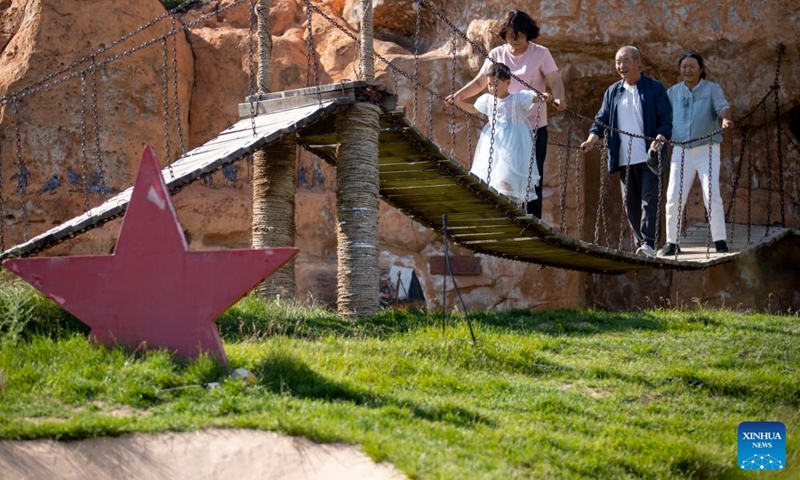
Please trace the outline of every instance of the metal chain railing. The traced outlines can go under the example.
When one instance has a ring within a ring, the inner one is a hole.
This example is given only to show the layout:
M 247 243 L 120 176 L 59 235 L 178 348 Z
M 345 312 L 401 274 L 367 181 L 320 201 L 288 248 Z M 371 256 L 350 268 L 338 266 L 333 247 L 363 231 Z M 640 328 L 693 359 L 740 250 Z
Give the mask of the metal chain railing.
M 452 64 L 451 62 L 450 89 L 451 95 L 455 95 L 456 89 L 456 73 L 457 61 L 456 36 L 453 34 L 450 41 Z M 450 116 L 450 123 L 451 141 L 450 156 L 455 158 L 456 138 L 456 111 L 454 101 L 450 106 L 449 110 Z
M 177 40 L 177 35 L 173 35 L 172 38 L 172 61 L 173 87 L 173 96 L 175 119 L 176 126 L 179 139 L 179 144 L 180 152 L 178 156 L 181 157 L 185 155 L 187 150 L 183 133 L 179 97 L 178 57 L 177 56 L 178 47 Z M 176 21 L 174 16 L 170 16 L 171 28 L 174 30 L 176 26 Z
M 713 189 L 714 185 L 713 178 L 713 157 L 712 153 L 713 143 L 710 139 L 708 145 L 708 191 L 707 216 L 708 220 L 706 232 L 706 258 L 710 258 L 710 252 L 712 236 L 711 230 L 713 221 L 713 206 L 712 202 L 713 198 Z
M 571 156 L 568 152 L 566 155 L 566 163 L 564 159 L 565 155 L 564 156 L 565 147 L 558 147 L 558 159 L 560 182 L 561 185 L 559 190 L 560 192 L 559 198 L 560 214 L 560 232 L 566 234 L 566 198 L 568 178 L 569 160 Z
M 108 191 L 106 187 L 105 172 L 105 168 L 100 141 L 100 126 L 97 87 L 98 82 L 97 77 L 97 64 L 93 55 L 90 62 L 91 84 L 91 89 L 92 111 L 96 157 L 99 189 L 104 202 L 108 197 Z
M 310 0 L 304 0 L 307 25 L 307 59 L 306 88 L 311 86 L 310 82 L 313 69 L 314 85 L 316 89 L 319 107 L 322 108 L 322 102 L 321 91 L 319 87 L 319 72 L 315 46 L 313 38 L 312 17 L 312 9 L 325 18 L 331 18 L 326 15 L 318 8 L 310 3 Z
M 497 116 L 498 102 L 498 98 L 493 95 L 492 113 L 490 120 L 491 124 L 490 135 L 489 151 L 487 173 L 486 183 L 490 185 L 491 183 L 491 177 L 494 149 L 496 130 Z M 495 89 L 497 85 L 497 78 L 495 77 L 489 81 L 495 81 Z
M 680 146 L 681 151 L 680 154 L 679 184 L 677 204 L 676 240 L 676 245 L 680 246 L 680 237 L 683 232 L 683 225 L 684 209 L 685 209 L 683 200 L 684 190 L 684 182 L 685 162 L 686 146 Z M 677 254 L 677 248 L 676 250 L 676 256 Z
M 81 104 L 80 108 L 81 130 L 81 158 L 80 162 L 82 171 L 79 188 L 81 188 L 83 192 L 85 212 L 90 209 L 89 190 L 89 162 L 87 146 L 87 141 L 88 133 L 86 119 L 88 114 L 86 102 L 87 90 L 87 85 L 86 74 L 81 74 Z
M 766 127 L 768 123 L 768 114 L 766 102 L 763 103 L 764 135 L 764 143 L 766 163 L 767 185 L 767 211 L 765 236 L 769 235 L 771 220 L 772 222 L 772 212 L 773 208 L 772 204 L 773 184 L 773 175 L 771 150 L 769 144 L 769 133 Z
M 169 93 L 168 42 L 166 38 L 162 42 L 162 79 L 164 126 L 165 154 L 165 162 L 169 169 L 170 179 L 174 181 L 174 173 L 172 167 L 172 158 L 170 126 L 170 117 L 169 113 L 170 101 Z
M 749 245 L 751 242 L 752 211 L 753 170 L 753 149 L 751 145 L 748 150 L 748 180 L 747 203 L 747 244 Z
M 782 124 L 780 120 L 781 109 L 780 106 L 780 71 L 782 58 L 786 50 L 785 44 L 780 44 L 774 83 L 774 97 L 776 125 L 776 138 L 778 166 L 779 191 L 781 226 L 785 227 L 786 223 L 785 212 L 785 192 L 784 173 L 783 156 L 781 143 L 782 129 Z
M 27 211 L 27 206 L 28 170 L 25 164 L 22 152 L 21 128 L 20 123 L 21 112 L 19 104 L 22 99 L 15 97 L 12 102 L 12 113 L 14 121 L 16 156 L 19 178 L 19 182 L 17 192 L 19 194 L 21 203 L 21 211 L 23 222 L 23 238 L 27 242 L 29 234 L 29 225 Z
M 411 123 L 416 126 L 417 122 L 418 102 L 418 90 L 417 86 L 419 85 L 419 55 L 421 39 L 421 5 L 420 0 L 414 0 L 415 14 L 414 52 L 414 72 L 412 82 L 413 87 L 412 119 Z M 453 71 L 453 75 L 455 75 L 455 71 Z
M 577 233 L 576 238 L 581 239 L 583 238 L 583 228 L 584 212 L 579 210 L 583 202 L 581 202 L 581 198 L 582 162 L 582 152 L 580 149 L 576 149 L 575 154 L 575 199 L 577 222 Z M 569 155 L 569 150 L 567 150 L 567 155 Z
M 627 160 L 625 168 L 625 181 L 621 184 L 622 198 L 622 213 L 620 217 L 619 239 L 618 246 L 618 250 L 623 250 L 624 242 L 624 227 L 626 217 L 630 225 L 630 218 L 628 217 L 627 206 L 628 189 L 630 184 L 630 172 L 631 162 L 633 137 L 628 137 L 627 156 Z M 631 230 L 631 234 L 633 237 L 635 245 L 638 240 Z

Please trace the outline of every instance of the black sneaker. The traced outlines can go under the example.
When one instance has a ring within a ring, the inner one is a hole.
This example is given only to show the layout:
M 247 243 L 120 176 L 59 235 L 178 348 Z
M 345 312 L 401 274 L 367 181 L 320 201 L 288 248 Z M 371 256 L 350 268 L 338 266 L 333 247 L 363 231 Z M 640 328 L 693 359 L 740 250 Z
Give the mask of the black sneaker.
M 673 256 L 681 252 L 679 246 L 674 243 L 666 243 L 662 248 L 659 253 L 660 256 Z
M 714 242 L 717 254 L 718 253 L 727 253 L 730 251 L 725 240 L 720 240 Z

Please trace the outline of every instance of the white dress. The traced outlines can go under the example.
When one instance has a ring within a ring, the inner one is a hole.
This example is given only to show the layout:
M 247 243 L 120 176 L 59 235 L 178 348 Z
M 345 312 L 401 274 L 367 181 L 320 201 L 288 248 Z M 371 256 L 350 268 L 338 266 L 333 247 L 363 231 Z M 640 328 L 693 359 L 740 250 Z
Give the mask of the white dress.
M 536 93 L 530 90 L 516 93 L 511 93 L 504 98 L 497 98 L 495 107 L 495 97 L 490 94 L 484 94 L 475 101 L 475 108 L 489 117 L 487 124 L 483 129 L 477 144 L 474 160 L 470 171 L 501 193 L 517 203 L 537 199 L 534 187 L 541 180 L 535 160 L 533 137 L 526 113 L 531 106 Z M 494 121 L 494 134 L 491 133 Z

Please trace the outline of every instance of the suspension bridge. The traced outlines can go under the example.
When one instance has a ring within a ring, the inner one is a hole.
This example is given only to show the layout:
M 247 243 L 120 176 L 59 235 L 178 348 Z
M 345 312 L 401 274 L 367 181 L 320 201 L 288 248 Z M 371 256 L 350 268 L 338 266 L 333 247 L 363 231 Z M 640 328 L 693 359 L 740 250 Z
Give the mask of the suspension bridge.
M 775 147 L 779 188 L 773 189 L 771 175 L 767 221 L 762 225 L 752 224 L 749 203 L 745 222 L 736 212 L 736 198 L 743 196 L 737 189 L 749 189 L 763 181 L 752 170 L 753 133 L 745 129 L 725 134 L 738 136 L 730 142 L 734 190 L 727 208 L 730 254 L 713 253 L 706 223 L 683 227 L 680 243 L 683 254 L 673 257 L 647 257 L 630 253 L 622 219 L 608 218 L 609 202 L 620 202 L 609 194 L 606 175 L 601 173 L 594 229 L 584 228 L 585 218 L 566 219 L 566 206 L 571 158 L 577 179 L 586 160 L 575 144 L 555 144 L 560 166 L 560 225 L 551 225 L 527 214 L 464 167 L 470 161 L 454 158 L 454 148 L 447 152 L 434 140 L 431 128 L 425 133 L 417 122 L 417 94 L 429 95 L 428 119 L 434 106 L 448 111 L 453 121 L 475 122 L 475 118 L 445 102 L 449 92 L 435 92 L 419 80 L 419 71 L 404 71 L 376 52 L 373 59 L 383 63 L 390 74 L 382 84 L 371 81 L 352 81 L 320 85 L 311 21 L 329 22 L 359 44 L 356 34 L 306 0 L 309 59 L 306 88 L 268 93 L 254 91 L 255 73 L 251 50 L 251 91 L 239 108 L 241 120 L 201 146 L 186 152 L 181 136 L 181 154 L 164 168 L 162 173 L 170 190 L 174 192 L 252 153 L 289 138 L 335 167 L 339 161 L 340 142 L 336 126 L 337 114 L 358 103 L 372 104 L 379 113 L 378 152 L 379 197 L 423 225 L 445 234 L 447 238 L 473 252 L 542 265 L 596 273 L 617 273 L 656 268 L 695 270 L 729 262 L 745 252 L 768 247 L 797 231 L 785 227 L 782 149 L 780 137 Z M 21 152 L 19 139 L 25 126 L 14 120 L 10 145 L 3 145 L 3 152 L 15 152 L 13 163 L 5 162 L 0 173 L 0 215 L 7 220 L 0 224 L 0 258 L 34 255 L 122 215 L 130 198 L 131 188 L 109 197 L 99 137 L 97 90 L 103 87 L 96 71 L 145 48 L 163 48 L 165 120 L 180 108 L 170 104 L 169 93 L 177 82 L 176 55 L 169 64 L 168 45 L 178 35 L 231 8 L 248 5 L 252 13 L 255 3 L 238 0 L 178 27 L 172 10 L 115 42 L 15 92 L 0 97 L 0 105 L 13 115 L 23 100 L 71 81 L 81 82 L 80 112 L 82 125 L 83 174 L 77 183 L 84 186 L 85 210 L 53 228 L 31 234 L 26 211 L 39 197 L 29 190 L 29 185 L 46 185 L 47 178 L 33 178 L 28 167 L 30 152 Z M 757 115 L 779 124 L 779 59 L 775 83 L 741 120 Z M 113 48 L 159 22 L 171 22 L 168 31 L 125 51 L 110 53 Z M 416 0 L 414 4 L 427 9 L 453 30 L 452 36 L 479 48 L 428 0 Z M 398 82 L 406 82 L 415 95 L 412 119 L 397 101 Z M 101 205 L 89 206 L 89 185 L 105 197 Z M 568 110 L 572 122 L 584 124 L 587 130 L 593 119 Z M 619 238 L 609 239 L 610 224 L 620 221 Z M 96 159 L 91 166 L 88 151 L 94 139 Z M 773 218 L 773 196 L 781 203 L 777 218 Z M 7 249 L 4 242 L 12 237 L 15 244 Z M 578 225 L 571 236 L 566 224 Z M 86 174 L 94 166 L 96 179 Z M 574 190 L 596 186 L 578 184 Z M 178 114 L 176 128 L 182 131 Z M 775 109 L 767 110 L 774 98 Z M 456 144 L 454 127 L 452 144 Z

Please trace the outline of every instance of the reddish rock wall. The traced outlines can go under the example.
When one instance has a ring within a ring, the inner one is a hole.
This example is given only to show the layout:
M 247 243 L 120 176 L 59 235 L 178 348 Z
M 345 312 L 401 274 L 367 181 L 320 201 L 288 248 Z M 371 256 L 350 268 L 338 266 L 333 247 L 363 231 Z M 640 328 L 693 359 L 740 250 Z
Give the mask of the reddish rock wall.
M 800 16 L 793 2 L 692 1 L 646 10 L 647 2 L 558 1 L 517 3 L 542 22 L 541 43 L 550 48 L 563 73 L 571 110 L 591 118 L 597 110 L 603 90 L 614 80 L 613 53 L 622 44 L 633 43 L 641 49 L 646 71 L 668 85 L 677 81 L 676 57 L 689 47 L 704 53 L 711 78 L 723 86 L 737 118 L 759 101 L 774 80 L 777 43 L 786 43 L 780 95 L 784 113 L 800 105 Z M 108 186 L 127 188 L 137 167 L 142 143 L 155 144 L 162 158 L 178 155 L 180 133 L 188 149 L 198 146 L 237 120 L 237 105 L 248 92 L 251 63 L 247 1 L 177 37 L 180 132 L 174 122 L 173 92 L 169 90 L 170 154 L 165 156 L 163 69 L 163 50 L 160 42 L 98 70 L 101 137 Z M 680 273 L 662 271 L 616 276 L 590 275 L 482 256 L 483 275 L 459 277 L 459 285 L 470 309 L 526 307 L 591 306 L 614 309 L 640 308 L 666 299 L 673 303 L 697 301 L 765 309 L 764 296 L 775 292 L 775 309 L 798 308 L 798 299 L 773 281 L 799 285 L 797 277 L 776 275 L 773 269 L 792 270 L 770 251 L 755 262 L 746 259 L 704 272 Z M 4 243 L 8 246 L 24 238 L 23 217 L 27 217 L 31 236 L 82 211 L 86 196 L 69 190 L 67 170 L 83 173 L 79 75 L 49 89 L 21 98 L 18 112 L 24 161 L 30 172 L 25 208 L 9 177 L 17 171 L 15 115 L 9 104 L 0 109 Z M 0 94 L 14 93 L 61 66 L 65 66 L 165 12 L 157 0 L 121 4 L 113 1 L 8 0 L 0 3 Z M 376 52 L 443 95 L 471 79 L 482 58 L 460 38 L 452 55 L 448 26 L 424 9 L 419 20 L 420 41 L 416 42 L 417 18 L 411 0 L 375 0 Z M 302 252 L 297 261 L 298 297 L 329 304 L 335 301 L 335 172 L 310 154 L 301 151 L 298 162 L 297 243 Z M 193 249 L 248 246 L 251 216 L 250 165 L 243 158 L 235 181 L 218 173 L 183 190 L 174 200 Z M 574 155 L 568 173 L 572 186 L 562 195 L 560 187 L 565 156 L 551 145 L 546 168 L 544 220 L 560 226 L 563 197 L 567 232 L 574 236 L 580 223 L 582 238 L 593 239 L 601 175 L 598 158 L 590 154 L 578 170 Z M 381 209 L 381 265 L 414 268 L 431 307 L 441 302 L 442 278 L 428 274 L 429 257 L 443 254 L 441 238 L 385 205 Z M 300 0 L 271 1 L 273 31 L 272 90 L 305 87 L 309 71 L 306 53 L 306 13 Z M 312 23 L 320 83 L 357 78 L 357 48 L 343 31 L 314 13 Z M 404 76 L 392 73 L 378 60 L 377 80 L 396 89 L 410 116 L 416 110 L 418 128 L 429 131 L 446 152 L 451 146 L 450 113 L 437 99 L 430 117 L 428 92 L 412 89 Z M 484 49 L 498 44 L 487 31 L 508 3 L 441 0 L 434 4 Z M 784 154 L 786 224 L 800 228 L 799 156 L 798 144 L 786 139 Z M 111 250 L 119 226 L 118 221 L 52 249 L 49 254 L 104 252 Z M 759 182 L 754 185 L 754 221 L 766 221 L 767 157 L 775 164 L 775 151 L 768 157 L 761 141 L 754 155 Z M 582 141 L 589 123 L 551 112 L 551 142 Z M 357 33 L 357 0 L 313 2 L 350 32 Z M 609 177 L 606 210 L 609 244 L 619 239 L 618 177 Z M 477 138 L 478 124 L 470 128 L 459 118 L 456 155 L 465 166 L 469 164 L 467 146 Z M 171 27 L 166 20 L 134 36 L 112 55 L 161 35 Z M 218 0 L 178 16 L 184 25 L 233 0 Z M 705 218 L 696 185 L 688 207 L 689 223 Z M 88 119 L 87 176 L 96 168 L 91 112 Z M 35 194 L 54 172 L 63 182 L 54 194 Z M 723 166 L 723 197 L 731 197 L 732 164 Z M 796 110 L 783 116 L 785 138 L 793 138 L 789 127 L 800 118 Z M 775 136 L 774 124 L 765 128 L 760 116 L 748 121 L 766 135 Z M 736 195 L 741 209 L 747 194 L 741 188 Z M 95 193 L 88 198 L 93 205 L 103 200 Z M 784 243 L 779 251 L 791 250 L 794 244 Z M 173 59 L 170 40 L 167 61 Z M 470 254 L 456 247 L 454 254 Z

